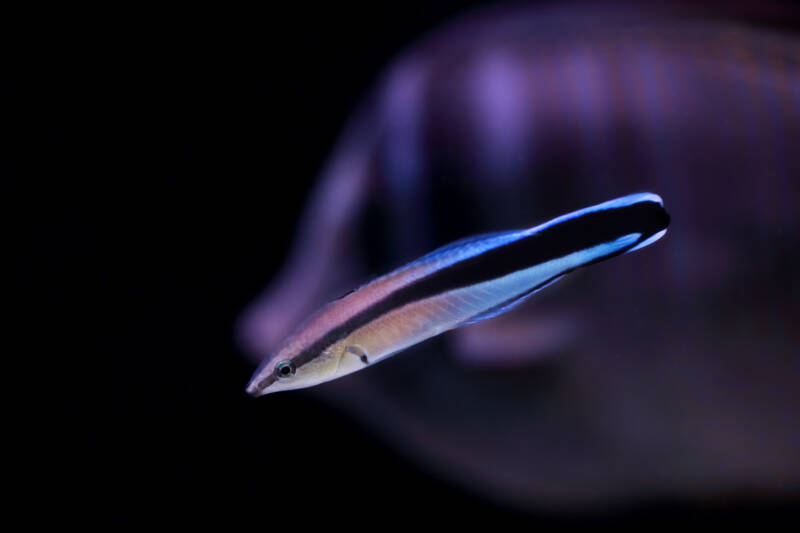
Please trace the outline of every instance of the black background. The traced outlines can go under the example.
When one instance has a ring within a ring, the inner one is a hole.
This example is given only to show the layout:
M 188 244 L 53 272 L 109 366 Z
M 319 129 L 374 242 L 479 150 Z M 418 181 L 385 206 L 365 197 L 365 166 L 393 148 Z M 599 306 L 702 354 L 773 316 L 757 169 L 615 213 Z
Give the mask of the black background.
M 483 501 L 469 491 L 431 477 L 348 416 L 299 395 L 274 395 L 267 402 L 250 399 L 243 389 L 253 369 L 233 345 L 232 328 L 238 312 L 260 290 L 284 259 L 301 206 L 347 117 L 380 72 L 400 50 L 463 9 L 470 2 L 390 2 L 372 6 L 300 4 L 254 8 L 138 7 L 45 9 L 24 15 L 8 49 L 7 84 L 17 91 L 7 104 L 18 121 L 11 122 L 5 201 L 19 208 L 9 228 L 23 248 L 13 262 L 27 292 L 16 313 L 24 324 L 26 357 L 43 365 L 25 385 L 46 401 L 47 422 L 36 462 L 47 467 L 45 481 L 35 478 L 33 495 L 51 517 L 130 523 L 175 520 L 182 522 L 245 521 L 263 529 L 287 528 L 298 522 L 311 525 L 354 524 L 377 527 L 397 523 L 425 525 L 432 516 L 459 525 L 489 521 L 496 526 L 581 521 L 650 521 L 686 523 L 797 518 L 791 504 L 755 503 L 734 508 L 723 502 L 695 506 L 669 501 L 586 514 L 526 514 Z

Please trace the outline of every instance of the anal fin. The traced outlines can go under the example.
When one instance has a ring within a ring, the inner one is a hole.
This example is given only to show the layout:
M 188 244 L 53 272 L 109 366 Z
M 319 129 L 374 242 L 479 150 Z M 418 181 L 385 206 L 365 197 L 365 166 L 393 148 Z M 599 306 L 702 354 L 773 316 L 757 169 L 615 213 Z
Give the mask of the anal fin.
M 567 273 L 556 276 L 538 285 L 532 289 L 512 299 L 491 308 L 461 323 L 459 326 L 474 324 L 503 314 L 511 310 L 520 304 L 532 295 L 544 288 L 557 281 Z

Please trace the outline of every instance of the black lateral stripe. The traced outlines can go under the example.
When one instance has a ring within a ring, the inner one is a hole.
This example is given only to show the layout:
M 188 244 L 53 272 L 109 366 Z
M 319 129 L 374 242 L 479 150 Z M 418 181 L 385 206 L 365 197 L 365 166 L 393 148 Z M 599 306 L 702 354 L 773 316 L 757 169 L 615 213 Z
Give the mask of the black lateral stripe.
M 264 378 L 259 381 L 257 385 L 257 390 L 262 391 L 277 380 L 276 374 L 274 372 L 268 375 Z
M 448 266 L 394 292 L 331 330 L 294 358 L 295 365 L 299 367 L 313 359 L 324 349 L 375 318 L 401 306 L 451 290 L 498 278 L 522 269 L 601 244 L 613 241 L 625 235 L 636 233 L 642 234 L 639 239 L 624 249 L 587 263 L 592 264 L 621 254 L 669 226 L 669 216 L 661 205 L 652 201 L 643 201 L 631 205 L 587 213 L 546 228 L 534 234 Z

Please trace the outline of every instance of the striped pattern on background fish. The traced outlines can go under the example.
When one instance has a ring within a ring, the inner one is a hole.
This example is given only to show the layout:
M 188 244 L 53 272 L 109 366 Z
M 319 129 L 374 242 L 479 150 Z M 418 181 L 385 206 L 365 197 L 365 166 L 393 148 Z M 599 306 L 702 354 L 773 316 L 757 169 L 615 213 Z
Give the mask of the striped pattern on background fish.
M 440 248 L 328 304 L 285 341 L 282 347 L 262 363 L 246 389 L 255 396 L 277 391 L 308 387 L 348 374 L 440 333 L 502 314 L 535 292 L 575 269 L 647 246 L 665 234 L 669 219 L 660 197 L 651 193 L 637 193 L 567 214 L 532 228 L 469 237 Z
M 791 141 L 800 137 L 800 49 L 796 35 L 770 27 L 768 20 L 798 26 L 798 11 L 766 13 L 756 25 L 729 3 L 706 12 L 700 4 L 666 7 L 650 6 L 554 6 L 544 9 L 521 6 L 476 11 L 409 47 L 384 71 L 348 121 L 305 205 L 292 250 L 264 295 L 253 301 L 237 325 L 237 336 L 243 351 L 256 362 L 273 350 L 299 322 L 362 272 L 379 272 L 460 236 L 492 228 L 522 227 L 530 222 L 530 214 L 597 198 L 617 196 L 633 190 L 656 190 L 666 197 L 681 199 L 680 209 L 699 213 L 680 217 L 681 232 L 693 231 L 698 218 L 760 217 L 746 229 L 765 235 L 779 230 L 785 243 L 797 238 L 796 199 L 800 158 Z M 659 276 L 710 288 L 722 279 L 714 268 L 705 277 L 685 275 L 694 254 L 672 252 L 656 266 Z M 707 202 L 723 189 L 733 202 Z M 378 251 L 365 256 L 358 251 L 367 247 Z M 376 227 L 376 242 L 365 243 Z M 469 217 L 453 217 L 467 208 Z

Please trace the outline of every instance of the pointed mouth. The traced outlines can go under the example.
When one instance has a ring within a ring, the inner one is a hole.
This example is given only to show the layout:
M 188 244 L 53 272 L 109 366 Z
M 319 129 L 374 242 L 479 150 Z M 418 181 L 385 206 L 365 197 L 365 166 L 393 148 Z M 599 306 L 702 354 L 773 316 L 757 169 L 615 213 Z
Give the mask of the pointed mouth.
M 265 395 L 269 386 L 275 381 L 272 376 L 262 377 L 257 374 L 257 375 L 252 378 L 245 389 L 247 393 L 253 397 L 257 397 Z
M 253 380 L 246 386 L 246 391 L 249 395 L 253 397 L 257 397 L 261 395 L 261 391 L 259 390 L 257 386 L 257 381 Z

